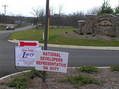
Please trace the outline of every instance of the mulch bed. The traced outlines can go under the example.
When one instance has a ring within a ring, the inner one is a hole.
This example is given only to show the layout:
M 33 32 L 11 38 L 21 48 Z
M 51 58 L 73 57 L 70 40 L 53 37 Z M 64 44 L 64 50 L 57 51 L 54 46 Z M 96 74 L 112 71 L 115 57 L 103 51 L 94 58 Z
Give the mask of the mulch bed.
M 69 68 L 67 73 L 66 74 L 64 73 L 58 73 L 52 72 L 48 72 L 48 77 L 46 81 L 47 84 L 43 86 L 42 80 L 40 78 L 36 77 L 32 80 L 30 80 L 28 84 L 28 88 L 26 89 L 47 89 L 45 88 L 50 89 L 119 89 L 119 72 L 113 72 L 109 69 L 99 69 L 99 72 L 97 73 L 90 73 L 92 74 L 80 72 L 73 68 Z M 60 80 L 67 77 L 77 75 L 79 74 L 89 76 L 102 81 L 102 84 L 100 85 L 90 84 L 82 86 L 76 87 L 75 87 L 71 84 L 67 82 L 63 83 L 58 81 Z M 10 88 L 6 86 L 6 83 L 10 82 L 14 77 L 14 76 L 7 78 L 1 81 L 0 82 L 0 89 L 17 89 L 15 88 Z M 22 74 L 16 76 L 28 76 L 24 73 Z

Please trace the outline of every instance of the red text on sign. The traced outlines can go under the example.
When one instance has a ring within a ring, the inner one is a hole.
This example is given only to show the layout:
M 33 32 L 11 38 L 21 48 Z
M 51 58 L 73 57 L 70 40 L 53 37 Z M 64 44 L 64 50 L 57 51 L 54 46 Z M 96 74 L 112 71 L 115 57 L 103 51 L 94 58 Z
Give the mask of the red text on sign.
M 44 71 L 45 70 L 48 70 L 48 66 L 43 66 Z
M 45 65 L 52 66 L 56 66 L 67 67 L 67 64 L 60 63 L 52 62 L 44 62 L 36 61 L 36 64 L 41 65 Z
M 57 71 L 60 69 L 57 67 L 50 67 L 50 70 Z
M 51 61 L 62 62 L 63 60 L 64 59 L 52 57 L 45 57 L 41 56 L 40 59 L 40 60 Z
M 60 53 L 48 52 L 43 52 L 43 55 L 46 56 L 50 56 L 61 57 L 60 54 Z

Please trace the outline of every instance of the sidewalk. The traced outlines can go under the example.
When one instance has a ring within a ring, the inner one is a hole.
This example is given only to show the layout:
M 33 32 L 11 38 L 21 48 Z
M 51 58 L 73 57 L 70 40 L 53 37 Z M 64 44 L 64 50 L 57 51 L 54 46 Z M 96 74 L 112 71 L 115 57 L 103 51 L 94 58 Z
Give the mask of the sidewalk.
M 48 44 L 48 47 L 55 47 L 62 48 L 66 48 L 79 49 L 91 49 L 104 50 L 119 50 L 119 47 L 106 47 L 92 46 L 81 46 L 67 45 L 60 45 L 52 44 Z M 18 40 L 7 40 L 10 42 L 14 43 L 18 43 L 20 41 Z M 40 44 L 42 46 L 45 44 Z

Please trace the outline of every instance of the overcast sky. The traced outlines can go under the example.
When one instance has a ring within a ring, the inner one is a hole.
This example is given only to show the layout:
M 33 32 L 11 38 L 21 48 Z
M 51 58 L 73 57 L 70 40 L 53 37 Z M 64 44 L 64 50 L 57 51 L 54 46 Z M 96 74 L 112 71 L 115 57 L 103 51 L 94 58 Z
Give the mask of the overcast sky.
M 50 0 L 50 6 L 56 14 L 57 12 L 58 14 L 59 8 L 60 6 L 62 9 L 62 13 L 68 14 L 70 13 L 83 11 L 86 12 L 88 12 L 86 11 L 96 7 L 100 7 L 102 4 L 104 0 Z M 32 12 L 32 8 L 45 8 L 46 0 L 0 0 L 0 13 L 4 13 L 4 10 L 3 5 L 7 4 L 5 5 L 9 6 L 7 8 L 7 14 L 12 15 L 18 15 L 29 16 L 33 16 L 31 12 Z M 119 0 L 109 0 L 111 7 L 114 8 L 119 4 Z

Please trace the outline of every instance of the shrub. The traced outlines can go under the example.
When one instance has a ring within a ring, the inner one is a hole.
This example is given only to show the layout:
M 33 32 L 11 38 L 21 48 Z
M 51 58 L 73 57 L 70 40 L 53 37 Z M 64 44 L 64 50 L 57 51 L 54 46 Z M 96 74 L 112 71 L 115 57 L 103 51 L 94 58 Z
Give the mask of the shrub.
M 90 35 L 93 33 L 89 32 L 85 34 Z
M 119 65 L 111 65 L 110 67 L 111 71 L 119 71 Z
M 88 77 L 89 76 L 80 75 L 76 75 L 78 76 L 73 76 L 66 78 L 60 81 L 63 82 L 68 82 L 72 84 L 77 87 L 80 86 L 82 86 L 88 84 L 95 84 L 100 85 L 101 83 L 101 81 L 99 81 L 94 78 Z
M 80 33 L 80 35 L 84 35 L 84 33 Z
M 79 35 L 80 35 L 80 32 L 76 31 L 78 30 L 73 30 L 73 32 Z
M 82 67 L 78 68 L 81 72 L 85 72 L 90 73 L 98 72 L 98 68 L 94 66 L 80 66 Z
M 39 77 L 43 79 L 44 78 L 48 75 L 44 74 L 44 71 L 39 71 L 34 69 L 30 71 L 29 74 L 31 79 L 33 79 L 35 77 Z
M 26 89 L 27 87 L 27 83 L 28 79 L 25 77 L 19 76 L 15 78 L 11 81 L 11 82 L 6 85 L 9 87 L 15 87 L 17 89 Z
M 119 6 L 115 8 L 115 14 L 119 14 Z

